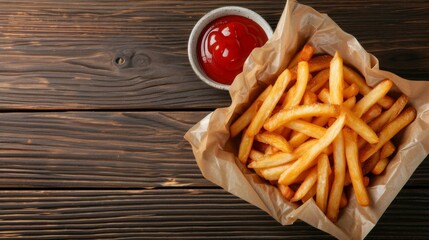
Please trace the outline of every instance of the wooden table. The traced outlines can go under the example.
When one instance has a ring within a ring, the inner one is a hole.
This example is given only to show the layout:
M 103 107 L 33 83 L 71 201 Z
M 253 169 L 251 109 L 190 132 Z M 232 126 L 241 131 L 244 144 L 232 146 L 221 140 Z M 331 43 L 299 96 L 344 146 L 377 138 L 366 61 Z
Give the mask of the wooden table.
M 0 172 L 0 238 L 7 238 L 79 239 L 112 238 L 125 239 L 206 238 L 269 239 L 330 238 L 328 235 L 302 222 L 289 226 L 282 226 L 261 210 L 226 192 L 203 178 L 196 165 L 189 144 L 182 138 L 185 132 L 213 109 L 228 106 L 230 102 L 228 93 L 210 88 L 197 78 L 190 67 L 187 57 L 187 40 L 192 27 L 203 14 L 212 9 L 227 5 L 237 5 L 251 8 L 261 14 L 274 28 L 284 7 L 284 1 L 156 1 L 90 1 L 19 0 L 0 2 Z M 429 3 L 423 0 L 395 1 L 314 1 L 301 1 L 331 16 L 344 30 L 356 36 L 365 48 L 379 58 L 382 68 L 396 73 L 404 78 L 420 80 L 429 79 Z M 424 161 L 370 234 L 368 238 L 429 238 L 429 161 Z

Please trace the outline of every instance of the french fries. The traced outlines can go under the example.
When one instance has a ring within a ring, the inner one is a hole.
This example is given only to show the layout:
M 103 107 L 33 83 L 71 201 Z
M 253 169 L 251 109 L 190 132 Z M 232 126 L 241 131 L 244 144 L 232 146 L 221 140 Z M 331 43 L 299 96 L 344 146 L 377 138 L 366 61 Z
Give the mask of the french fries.
M 356 83 L 359 87 L 359 90 L 362 95 L 366 95 L 367 94 L 371 91 L 371 87 L 368 86 L 362 76 L 354 71 L 350 68 L 348 67 L 344 67 L 343 72 L 344 76 L 344 80 L 350 84 Z M 385 96 L 377 102 L 384 108 L 387 109 L 393 104 L 394 100 L 388 96 Z
M 339 115 L 340 109 L 338 105 L 324 104 L 316 103 L 318 104 L 304 105 L 298 106 L 288 109 L 282 110 L 267 120 L 264 125 L 264 128 L 269 131 L 273 131 L 290 121 L 302 118 L 313 116 L 321 116 L 334 117 Z
M 343 85 L 344 87 L 343 78 L 343 61 L 338 52 L 336 52 L 335 55 L 330 64 L 329 90 L 330 94 L 330 103 L 339 105 L 342 104 L 343 100 Z
M 279 77 L 268 95 L 259 109 L 257 113 L 250 124 L 245 134 L 249 136 L 255 136 L 259 132 L 263 125 L 266 120 L 274 109 L 276 105 L 283 93 L 291 79 L 291 75 L 287 68 Z
M 333 144 L 334 148 L 333 156 L 334 160 L 334 180 L 332 184 L 331 191 L 329 197 L 326 215 L 331 221 L 336 222 L 338 218 L 341 196 L 343 191 L 345 178 L 346 163 L 344 145 L 344 136 L 341 130 L 338 135 L 337 135 Z
M 307 150 L 308 151 L 280 176 L 279 183 L 287 185 L 291 183 L 301 173 L 311 167 L 315 165 L 316 162 L 314 161 L 319 154 L 332 143 L 337 136 L 341 131 L 341 130 L 345 124 L 345 115 L 341 113 L 341 115 L 335 122 L 326 132 L 326 134 L 322 138 L 318 139 L 317 143 Z
M 347 163 L 349 173 L 353 187 L 358 203 L 363 206 L 369 206 L 369 198 L 366 189 L 364 185 L 362 170 L 359 160 L 358 155 L 357 134 L 351 130 L 346 127 L 343 131 L 345 143 L 345 147 Z
M 406 106 L 409 98 L 403 95 L 396 100 L 387 95 L 393 85 L 392 81 L 384 80 L 373 87 L 368 86 L 362 76 L 344 64 L 338 52 L 332 57 L 328 55 L 313 56 L 315 49 L 307 44 L 290 62 L 287 69 L 282 72 L 273 85 L 269 85 L 254 101 L 249 107 L 230 127 L 231 138 L 242 134 L 237 158 L 251 170 L 277 187 L 286 201 L 303 203 L 314 197 L 317 205 L 333 223 L 341 217 L 340 210 L 349 204 L 347 188 L 352 188 L 358 204 L 362 206 L 371 206 L 371 198 L 366 188 L 372 182 L 371 177 L 381 174 L 385 171 L 396 148 L 391 140 L 401 130 L 411 123 L 416 117 L 416 109 Z
M 274 147 L 283 152 L 292 152 L 292 147 L 288 141 L 281 135 L 276 133 L 267 132 L 263 132 L 256 135 L 255 138 L 257 141 L 268 144 L 273 147 Z
M 290 62 L 288 66 L 288 68 L 290 68 L 294 67 L 301 61 L 309 61 L 312 57 L 314 53 L 315 49 L 310 45 L 305 45 L 301 51 L 297 54 L 294 57 Z
M 357 102 L 352 111 L 358 117 L 360 117 L 370 108 L 378 101 L 383 97 L 385 96 L 392 86 L 393 85 L 392 81 L 388 80 L 386 80 L 381 82 L 367 94 L 358 102 Z
M 376 104 L 377 105 L 374 105 L 370 108 L 368 110 L 365 114 L 362 115 L 362 120 L 366 123 L 368 123 L 378 117 L 382 113 L 382 109 L 380 105 Z
M 291 202 L 295 202 L 302 199 L 311 189 L 316 182 L 317 180 L 317 168 L 313 168 L 312 170 L 307 176 L 302 183 L 298 189 L 295 193 L 291 200 Z
M 380 131 L 379 136 L 379 140 L 377 144 L 373 145 L 367 145 L 367 147 L 362 150 L 359 157 L 361 162 L 365 161 L 372 155 L 377 151 L 386 143 L 396 135 L 400 130 L 404 128 L 408 125 L 415 119 L 416 115 L 416 111 L 413 107 L 409 107 L 403 111 L 399 116 Z
M 309 77 L 309 69 L 308 62 L 302 61 L 298 63 L 297 81 L 294 87 L 294 90 L 292 95 L 285 104 L 284 109 L 288 109 L 291 107 L 296 106 L 300 103 L 302 98 L 304 95 L 307 85 Z
M 325 212 L 326 210 L 327 203 L 329 191 L 329 183 L 330 165 L 328 156 L 325 154 L 320 154 L 319 158 L 318 159 L 317 169 L 318 177 L 317 181 L 316 202 L 317 206 L 321 209 L 322 212 Z
M 317 92 L 327 83 L 329 79 L 330 69 L 326 69 L 321 71 L 316 75 L 314 76 L 307 87 L 311 92 Z

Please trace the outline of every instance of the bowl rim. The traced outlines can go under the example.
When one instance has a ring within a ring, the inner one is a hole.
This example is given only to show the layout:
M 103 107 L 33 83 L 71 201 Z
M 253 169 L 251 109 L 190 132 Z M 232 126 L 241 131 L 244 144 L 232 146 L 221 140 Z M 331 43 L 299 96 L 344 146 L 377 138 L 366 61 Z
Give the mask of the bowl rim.
M 212 79 L 208 77 L 203 69 L 202 69 L 197 56 L 197 49 L 198 39 L 202 31 L 208 24 L 214 20 L 224 16 L 236 15 L 248 18 L 256 23 L 263 29 L 269 39 L 273 35 L 273 31 L 271 27 L 265 19 L 260 15 L 254 11 L 247 8 L 242 7 L 238 6 L 225 6 L 223 7 L 217 8 L 210 11 L 200 18 L 193 28 L 189 37 L 188 42 L 188 58 L 192 68 L 196 75 L 204 82 L 210 86 L 219 89 L 228 91 L 231 85 L 219 83 Z

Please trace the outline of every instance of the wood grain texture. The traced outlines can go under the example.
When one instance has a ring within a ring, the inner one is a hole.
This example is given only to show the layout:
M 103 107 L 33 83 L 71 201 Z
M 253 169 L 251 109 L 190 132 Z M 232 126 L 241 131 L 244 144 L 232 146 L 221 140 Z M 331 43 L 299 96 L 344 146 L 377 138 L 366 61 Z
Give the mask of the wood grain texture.
M 288 226 L 282 226 L 261 210 L 220 189 L 202 189 L 198 190 L 180 189 L 166 189 L 162 190 L 130 190 L 88 191 L 0 191 L 0 198 L 1 210 L 0 238 L 22 237 L 28 239 L 91 239 L 98 238 L 121 239 L 164 239 L 168 238 L 189 239 L 307 239 L 331 239 L 328 235 L 300 221 Z M 402 191 L 391 205 L 367 239 L 392 239 L 429 238 L 427 229 L 429 209 L 427 203 L 429 196 L 428 191 L 407 189 Z
M 145 188 L 178 187 L 213 187 L 214 185 L 204 180 L 196 164 L 189 144 L 182 138 L 187 130 L 205 116 L 209 112 L 48 112 L 39 113 L 8 113 L 0 114 L 0 188 Z M 429 175 L 429 161 L 425 161 L 418 169 L 407 184 L 408 187 L 427 186 Z
M 213 89 L 199 81 L 189 66 L 187 55 L 187 41 L 192 27 L 203 14 L 217 7 L 228 5 L 240 5 L 255 10 L 268 20 L 271 26 L 275 27 L 286 1 L 271 1 L 269 5 L 264 1 L 121 1 L 87 1 L 19 0 L 15 1 L 0 1 L 0 98 L 0 109 L 53 109 L 57 110 L 72 109 L 189 109 L 214 108 L 229 105 L 229 93 Z M 429 56 L 427 41 L 429 34 L 428 3 L 423 0 L 382 2 L 352 1 L 306 1 L 302 1 L 321 12 L 328 13 L 344 30 L 356 36 L 367 50 L 378 56 L 382 67 L 410 79 L 427 79 L 428 74 Z M 120 57 L 124 62 L 121 66 L 117 62 Z
M 203 179 L 196 165 L 190 146 L 183 138 L 186 131 L 198 121 L 205 116 L 206 112 L 70 112 L 66 113 L 12 113 L 0 114 L 0 187 L 49 188 L 117 188 L 192 187 L 213 186 Z

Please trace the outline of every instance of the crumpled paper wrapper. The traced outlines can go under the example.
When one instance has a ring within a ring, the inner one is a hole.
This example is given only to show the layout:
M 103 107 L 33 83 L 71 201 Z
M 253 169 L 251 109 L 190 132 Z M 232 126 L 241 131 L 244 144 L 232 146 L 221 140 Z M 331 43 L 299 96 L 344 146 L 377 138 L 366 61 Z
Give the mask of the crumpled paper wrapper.
M 427 92 L 429 88 L 429 82 L 406 80 L 392 73 L 380 70 L 377 58 L 366 52 L 356 39 L 342 30 L 332 19 L 308 6 L 300 4 L 295 1 L 288 1 L 274 34 L 264 46 L 253 51 L 245 63 L 243 72 L 237 76 L 229 91 L 233 102 L 228 108 L 221 108 L 209 114 L 186 133 L 185 137 L 191 144 L 198 165 L 204 177 L 233 194 L 262 209 L 283 225 L 288 225 L 299 219 L 340 239 L 363 239 L 371 230 L 418 166 L 429 153 L 429 96 Z M 361 207 L 357 202 L 352 192 L 348 206 L 340 212 L 339 221 L 334 224 L 320 211 L 312 199 L 300 206 L 286 201 L 281 195 L 279 191 L 241 164 L 236 157 L 239 142 L 229 137 L 229 126 L 250 104 L 267 85 L 272 83 L 294 55 L 306 42 L 315 47 L 317 53 L 327 53 L 333 56 L 337 49 L 345 62 L 360 71 L 365 77 L 370 87 L 384 79 L 390 79 L 395 83 L 394 91 L 400 91 L 409 96 L 410 104 L 416 108 L 418 113 L 415 121 L 403 131 L 396 156 L 391 161 L 384 174 L 372 179 L 369 191 L 371 202 L 370 207 Z

